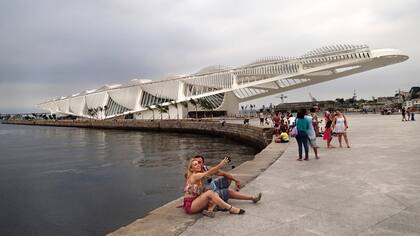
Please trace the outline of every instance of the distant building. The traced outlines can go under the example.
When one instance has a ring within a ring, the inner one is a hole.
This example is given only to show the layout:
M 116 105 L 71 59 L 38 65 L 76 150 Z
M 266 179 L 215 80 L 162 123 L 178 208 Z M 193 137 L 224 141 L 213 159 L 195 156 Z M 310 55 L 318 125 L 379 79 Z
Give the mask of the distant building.
M 406 99 L 410 100 L 415 99 L 420 99 L 420 87 L 412 87 L 409 92 L 408 98 Z
M 420 109 L 420 98 L 416 99 L 409 100 L 404 103 L 404 107 L 407 109 L 408 108 L 410 108 L 414 106 L 416 109 Z
M 388 97 L 378 97 L 377 99 L 377 103 L 379 103 L 385 106 L 400 105 L 404 102 L 403 101 L 402 97 L 398 96 L 390 96 Z
M 290 111 L 295 112 L 302 109 L 309 109 L 315 106 L 316 106 L 321 110 L 335 109 L 337 106 L 335 101 L 330 101 L 329 99 L 329 101 L 303 102 L 284 103 L 276 105 L 273 109 L 280 111 Z

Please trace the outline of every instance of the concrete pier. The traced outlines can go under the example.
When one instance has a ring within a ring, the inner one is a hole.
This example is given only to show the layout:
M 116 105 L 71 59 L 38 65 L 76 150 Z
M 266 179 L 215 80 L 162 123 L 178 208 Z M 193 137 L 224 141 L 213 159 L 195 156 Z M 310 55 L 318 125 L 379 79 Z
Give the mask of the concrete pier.
M 285 153 L 272 165 L 242 190 L 248 193 L 263 192 L 263 200 L 255 205 L 243 202 L 232 200 L 231 203 L 246 210 L 246 214 L 240 216 L 217 212 L 215 218 L 202 218 L 180 235 L 345 235 L 420 235 L 420 130 L 420 123 L 416 121 L 401 122 L 401 116 L 361 115 L 348 116 L 349 126 L 348 132 L 351 148 L 342 148 L 326 149 L 323 140 L 319 138 L 321 160 L 316 160 L 310 153 L 310 161 L 297 161 L 297 145 L 293 139 Z M 337 147 L 337 140 L 335 136 L 332 144 Z

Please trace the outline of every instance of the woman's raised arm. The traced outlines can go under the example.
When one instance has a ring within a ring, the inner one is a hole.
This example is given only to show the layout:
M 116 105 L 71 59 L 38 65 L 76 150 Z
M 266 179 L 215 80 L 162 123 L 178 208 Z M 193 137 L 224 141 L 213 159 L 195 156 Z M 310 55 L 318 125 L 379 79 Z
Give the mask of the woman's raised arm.
M 206 172 L 196 173 L 191 176 L 192 178 L 192 182 L 194 182 L 198 180 L 198 179 L 202 179 L 202 178 L 211 176 L 217 173 L 220 168 L 221 168 L 229 162 L 229 160 L 226 156 L 219 164 L 211 168 L 207 171 Z

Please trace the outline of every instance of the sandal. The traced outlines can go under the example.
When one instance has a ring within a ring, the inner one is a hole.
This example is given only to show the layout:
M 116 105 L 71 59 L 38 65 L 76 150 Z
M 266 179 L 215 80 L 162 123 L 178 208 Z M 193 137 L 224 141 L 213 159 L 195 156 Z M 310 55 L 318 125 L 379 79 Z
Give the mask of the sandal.
M 232 214 L 243 215 L 245 212 L 245 210 L 241 209 L 239 209 L 239 212 L 235 213 L 237 212 L 233 212 L 231 211 L 232 209 L 232 204 L 228 210 L 230 214 Z
M 214 210 L 214 211 L 218 211 L 225 212 L 229 210 L 225 208 L 221 208 L 217 206 L 216 206 Z
M 215 217 L 215 212 L 206 210 L 203 210 L 202 213 L 203 215 L 208 217 L 213 218 Z
M 254 204 L 255 203 L 256 203 L 260 201 L 262 196 L 262 193 L 261 192 L 259 193 L 258 194 L 255 198 L 255 199 L 252 200 Z

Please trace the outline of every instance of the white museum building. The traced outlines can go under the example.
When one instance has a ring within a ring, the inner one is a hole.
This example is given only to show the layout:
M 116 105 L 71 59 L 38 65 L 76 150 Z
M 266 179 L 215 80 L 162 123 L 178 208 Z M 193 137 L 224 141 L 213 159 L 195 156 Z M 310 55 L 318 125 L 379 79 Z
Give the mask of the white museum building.
M 88 90 L 68 96 L 64 96 L 37 104 L 37 106 L 54 114 L 65 115 L 97 119 L 106 119 L 131 114 L 138 119 L 151 119 L 161 113 L 164 119 L 186 118 L 188 114 L 197 110 L 201 112 L 209 112 L 217 116 L 233 116 L 239 114 L 239 103 L 244 102 L 327 81 L 404 61 L 409 57 L 396 49 L 372 49 L 365 45 L 335 45 L 316 49 L 298 57 L 269 57 L 258 60 L 252 63 L 234 68 L 223 66 L 209 66 L 191 75 L 175 76 L 161 80 L 150 80 L 134 79 L 125 84 L 105 85 L 97 89 Z

